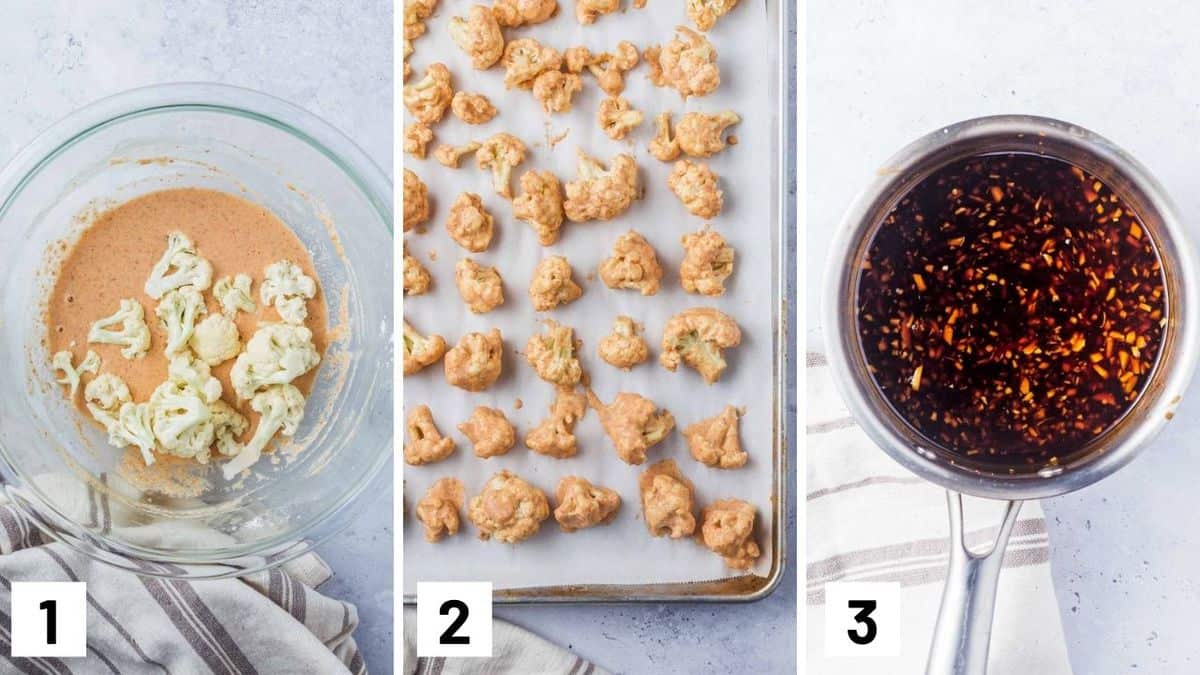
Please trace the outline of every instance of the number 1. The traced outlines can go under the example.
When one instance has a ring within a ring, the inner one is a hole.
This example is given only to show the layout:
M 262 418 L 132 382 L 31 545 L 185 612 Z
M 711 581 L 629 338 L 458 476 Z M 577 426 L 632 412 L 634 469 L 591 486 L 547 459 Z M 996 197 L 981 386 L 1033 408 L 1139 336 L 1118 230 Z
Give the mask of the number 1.
M 42 602 L 37 606 L 41 609 L 46 611 L 47 619 L 47 629 L 46 633 L 47 637 L 46 644 L 51 645 L 57 644 L 56 633 L 56 600 L 47 600 Z

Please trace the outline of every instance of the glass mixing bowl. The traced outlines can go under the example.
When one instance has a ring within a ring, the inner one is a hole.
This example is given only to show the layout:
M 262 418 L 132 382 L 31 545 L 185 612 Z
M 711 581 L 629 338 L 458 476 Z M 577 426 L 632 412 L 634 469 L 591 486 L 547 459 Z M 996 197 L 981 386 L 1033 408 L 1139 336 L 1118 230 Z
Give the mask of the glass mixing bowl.
M 41 135 L 0 173 L 0 432 L 0 475 L 5 493 L 46 533 L 97 559 L 144 574 L 193 578 L 231 577 L 279 564 L 305 552 L 341 528 L 365 502 L 364 493 L 379 495 L 389 478 L 392 449 L 392 185 L 386 175 L 352 141 L 315 116 L 286 102 L 249 90 L 210 84 L 176 84 L 132 90 L 83 108 Z M 292 448 L 257 463 L 249 478 L 232 483 L 221 480 L 217 470 L 202 490 L 183 497 L 139 489 L 119 468 L 122 452 L 108 445 L 103 430 L 76 412 L 53 379 L 41 311 L 53 283 L 51 255 L 57 242 L 71 241 L 95 214 L 147 192 L 179 187 L 200 187 L 230 192 L 265 206 L 287 223 L 311 253 L 327 301 L 332 335 Z

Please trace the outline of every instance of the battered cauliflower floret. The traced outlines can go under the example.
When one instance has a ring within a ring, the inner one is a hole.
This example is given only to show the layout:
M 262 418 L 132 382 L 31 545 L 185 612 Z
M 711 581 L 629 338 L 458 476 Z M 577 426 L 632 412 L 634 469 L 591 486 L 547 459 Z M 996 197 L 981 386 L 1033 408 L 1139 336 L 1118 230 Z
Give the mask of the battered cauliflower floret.
M 573 432 L 575 425 L 586 414 L 587 400 L 586 395 L 571 388 L 559 387 L 556 391 L 556 397 L 550 408 L 550 415 L 525 437 L 525 445 L 535 452 L 560 459 L 573 456 L 578 452 L 577 440 Z
M 731 469 L 744 466 L 748 460 L 748 454 L 742 449 L 739 437 L 739 420 L 743 412 L 731 405 L 727 405 L 720 414 L 690 425 L 682 431 L 692 455 L 697 461 L 714 468 Z
M 569 72 L 581 73 L 586 69 L 595 77 L 601 89 L 610 96 L 618 96 L 624 91 L 624 74 L 635 67 L 640 60 L 636 47 L 630 42 L 621 40 L 614 51 L 594 54 L 582 46 L 568 49 L 565 55 L 565 67 Z
M 635 231 L 631 230 L 618 238 L 613 247 L 611 256 L 602 261 L 599 267 L 599 275 L 607 286 L 614 289 L 630 289 L 639 291 L 644 296 L 654 295 L 658 292 L 663 270 L 651 245 L 643 236 Z
M 473 252 L 481 252 L 486 250 L 490 244 L 494 231 L 494 219 L 485 208 L 479 195 L 474 193 L 465 192 L 460 194 L 451 207 L 445 226 L 452 239 L 466 250 Z
M 480 494 L 470 500 L 468 512 L 469 518 L 479 530 L 479 538 L 485 540 L 493 538 L 504 543 L 518 543 L 537 533 L 542 522 L 549 517 L 550 511 L 547 498 L 543 492 L 507 470 L 502 470 L 489 479 Z
M 643 55 L 650 69 L 650 81 L 657 86 L 675 88 L 684 99 L 693 96 L 703 96 L 716 90 L 720 84 L 720 71 L 716 62 L 717 52 L 703 36 L 683 26 L 677 26 L 677 36 L 663 46 L 653 46 L 646 49 Z
M 574 95 L 582 91 L 582 78 L 576 74 L 553 70 L 538 75 L 533 84 L 532 91 L 535 98 L 542 106 L 546 114 L 566 112 L 571 110 Z
M 680 276 L 683 289 L 687 292 L 710 296 L 719 296 L 725 293 L 724 281 L 733 273 L 735 253 L 720 234 L 706 227 L 700 231 L 683 236 L 681 242 L 684 249 L 684 256 L 680 269 Z
M 686 9 L 688 17 L 693 21 L 699 31 L 706 32 L 712 29 L 718 19 L 733 9 L 737 4 L 739 0 L 686 0 Z
M 488 334 L 474 332 L 464 335 L 455 347 L 446 352 L 444 359 L 444 370 L 447 381 L 452 385 L 471 392 L 483 391 L 496 381 L 502 373 L 503 347 L 501 332 L 493 328 Z
M 614 319 L 613 332 L 602 339 L 599 344 L 599 355 L 604 361 L 617 368 L 628 371 L 633 367 L 649 359 L 649 346 L 641 335 L 641 326 L 630 317 L 622 315 Z
M 407 58 L 414 53 L 412 42 L 409 38 L 405 37 L 403 40 L 403 58 L 402 56 L 403 66 L 402 81 L 407 82 L 412 73 L 412 67 Z
M 558 9 L 558 0 L 496 0 L 493 5 L 492 10 L 500 26 L 511 28 L 542 23 L 553 17 Z
M 747 502 L 736 499 L 722 499 L 714 502 L 703 509 L 701 517 L 701 540 L 706 547 L 724 558 L 726 565 L 733 569 L 742 570 L 750 569 L 761 554 L 759 546 L 754 540 L 755 508 Z
M 690 213 L 702 218 L 712 218 L 720 214 L 723 207 L 723 191 L 718 188 L 718 176 L 704 163 L 681 160 L 676 162 L 667 180 L 668 186 Z
M 117 421 L 117 416 L 122 405 L 131 401 L 131 395 L 127 385 L 122 379 L 115 375 L 106 372 L 97 374 L 84 388 L 84 398 L 85 404 L 94 419 L 107 429 L 111 425 Z
M 480 143 L 472 141 L 460 146 L 456 146 L 447 144 L 442 144 L 436 147 L 434 153 L 434 157 L 439 163 L 448 168 L 456 169 L 459 168 L 461 161 L 464 156 L 474 154 L 480 147 Z
M 197 357 L 209 366 L 215 366 L 237 356 L 241 350 L 240 336 L 236 324 L 225 314 L 212 314 L 196 325 L 188 344 Z
M 317 366 L 321 358 L 312 340 L 312 331 L 305 327 L 283 323 L 260 323 L 255 333 L 246 344 L 245 351 L 239 354 L 230 372 L 230 379 L 240 400 L 248 399 L 258 390 L 274 385 L 288 384 Z
M 254 313 L 257 309 L 251 292 L 252 284 L 251 278 L 243 273 L 239 273 L 232 277 L 226 276 L 216 281 L 213 287 L 213 295 L 220 305 L 222 313 L 233 320 L 239 311 L 249 313 Z
M 406 168 L 403 177 L 403 197 L 404 201 L 403 210 L 403 230 L 407 232 L 427 221 L 430 216 L 430 207 L 427 187 L 416 174 Z
M 244 446 L 238 442 L 238 438 L 250 427 L 248 419 L 223 400 L 216 400 L 211 406 L 213 417 L 215 445 L 219 453 L 224 456 L 236 456 L 244 450 Z
M 560 480 L 556 492 L 557 506 L 554 511 L 554 517 L 564 532 L 571 532 L 601 524 L 606 524 L 614 518 L 621 503 L 620 495 L 615 491 L 605 487 L 594 485 L 586 479 L 578 476 L 566 476 Z
M 567 218 L 575 222 L 584 222 L 590 220 L 609 220 L 623 214 L 640 195 L 637 164 L 633 157 L 627 154 L 619 154 L 613 157 L 608 169 L 596 159 L 579 150 L 577 165 L 577 180 L 566 182 L 564 208 Z
M 652 536 L 667 536 L 676 539 L 692 535 L 696 527 L 696 521 L 693 513 L 694 507 L 694 488 L 692 483 L 682 475 L 673 459 L 667 459 L 653 465 L 640 476 L 639 481 L 644 519 Z
M 674 417 L 669 411 L 659 410 L 654 402 L 637 394 L 620 391 L 609 405 L 604 405 L 592 391 L 588 390 L 588 399 L 593 409 L 597 411 L 602 426 L 612 442 L 619 458 L 630 465 L 641 465 L 646 459 L 646 451 L 666 438 L 675 425 Z
M 210 447 L 215 439 L 215 428 L 209 403 L 202 395 L 190 387 L 178 382 L 167 381 L 159 385 L 152 394 L 149 401 L 150 425 L 153 435 L 162 451 L 170 455 L 193 459 L 200 463 L 206 463 L 211 453 Z
M 523 163 L 525 158 L 526 148 L 522 141 L 509 133 L 498 133 L 482 142 L 480 147 L 475 154 L 476 164 L 481 169 L 492 169 L 493 186 L 497 194 L 507 199 L 511 200 L 513 196 L 511 185 L 511 175 L 513 168 Z
M 191 239 L 181 232 L 173 232 L 168 235 L 166 251 L 152 269 L 151 273 L 144 285 L 144 292 L 152 298 L 160 299 L 168 292 L 187 286 L 193 287 L 197 291 L 207 290 L 212 282 L 212 266 L 209 261 L 201 257 Z
M 89 350 L 77 367 L 72 364 L 73 356 L 71 352 L 63 350 L 55 353 L 52 357 L 52 368 L 56 371 L 62 371 L 62 377 L 56 378 L 56 382 L 69 386 L 69 398 L 74 399 L 78 391 L 82 374 L 87 373 L 98 374 L 101 364 L 99 356 L 93 351 Z
M 447 536 L 457 534 L 461 523 L 460 514 L 465 498 L 465 489 L 461 481 L 452 477 L 445 477 L 436 481 L 427 491 L 416 507 L 416 516 L 423 525 L 425 540 L 434 544 Z
M 455 93 L 452 99 L 451 107 L 453 114 L 465 123 L 476 125 L 486 123 L 496 116 L 497 110 L 488 98 L 482 94 L 459 91 Z
M 113 344 L 122 346 L 121 355 L 129 360 L 144 357 L 150 346 L 150 331 L 144 319 L 144 310 L 135 298 L 120 299 L 118 311 L 112 315 L 94 322 L 89 328 L 87 339 L 89 343 Z M 116 324 L 120 324 L 120 330 L 111 329 Z
M 200 292 L 194 286 L 184 286 L 165 293 L 156 307 L 155 312 L 166 335 L 165 354 L 169 357 L 179 354 L 188 347 L 188 342 L 192 337 L 197 319 L 207 313 L 206 305 Z
M 474 69 L 485 70 L 496 64 L 504 53 L 504 39 L 494 14 L 489 8 L 481 5 L 474 5 L 469 9 L 467 18 L 457 16 L 451 17 L 449 24 L 449 32 L 454 42 L 471 60 Z
M 534 38 L 522 38 L 508 42 L 505 48 L 502 63 L 505 70 L 504 85 L 509 88 L 531 89 L 536 78 L 543 73 L 559 70 L 562 65 L 562 56 L 556 49 L 543 45 Z
M 697 370 L 708 384 L 716 383 L 727 366 L 723 354 L 724 349 L 739 346 L 741 338 L 740 330 L 735 320 L 714 308 L 699 307 L 686 310 L 672 317 L 665 326 L 659 363 L 673 373 L 681 362 Z
M 405 129 L 404 140 L 404 151 L 414 157 L 422 160 L 426 157 L 428 144 L 432 142 L 434 138 L 434 134 L 431 128 L 427 125 L 421 122 L 414 122 L 407 125 Z
M 432 284 L 432 276 L 420 261 L 409 253 L 406 244 L 404 248 L 403 287 L 403 293 L 407 296 L 421 295 L 428 292 Z
M 404 353 L 404 375 L 411 375 L 440 360 L 446 351 L 446 343 L 442 335 L 432 334 L 427 337 L 421 335 L 405 320 L 403 337 Z
M 619 0 L 576 0 L 576 14 L 578 21 L 582 24 L 586 25 L 594 23 L 599 16 L 612 13 L 619 9 Z
M 305 402 L 304 397 L 297 388 L 289 384 L 274 384 L 255 394 L 250 401 L 250 408 L 259 414 L 259 420 L 253 436 L 242 448 L 230 448 L 221 450 L 225 454 L 231 454 L 235 449 L 238 453 L 222 466 L 222 472 L 226 480 L 231 480 L 258 462 L 266 448 L 276 434 L 287 437 L 294 435 L 303 419 Z
M 404 448 L 404 457 L 407 464 L 417 466 L 444 460 L 454 452 L 455 446 L 453 439 L 443 436 L 437 428 L 433 419 L 430 408 L 426 405 L 420 405 L 410 412 L 406 424 L 409 442 Z
M 561 256 L 550 256 L 542 260 L 535 268 L 529 289 L 529 294 L 535 311 L 549 311 L 560 305 L 569 303 L 579 298 L 583 291 L 572 279 L 572 270 L 566 258 Z
M 547 320 L 545 333 L 532 335 L 526 344 L 525 358 L 541 379 L 552 384 L 569 387 L 578 383 L 584 374 L 576 352 L 582 343 L 575 338 L 573 329 L 569 326 L 562 325 L 553 320 Z
M 432 15 L 438 4 L 438 0 L 404 0 L 404 35 L 406 40 L 416 39 L 426 32 L 425 20 Z
M 678 139 L 673 137 L 670 122 L 672 113 L 662 112 L 655 117 L 656 134 L 649 144 L 648 149 L 651 155 L 663 162 L 673 161 L 679 157 L 681 150 Z
M 442 119 L 451 102 L 453 94 L 450 71 L 443 63 L 434 63 L 427 68 L 425 75 L 422 79 L 412 84 L 406 84 L 403 89 L 403 98 L 405 106 L 414 119 L 428 125 L 436 124 Z
M 625 138 L 629 133 L 643 122 L 644 114 L 640 111 L 633 109 L 628 100 L 622 97 L 607 97 L 601 103 L 598 110 L 598 121 L 602 129 L 611 139 L 618 140 Z
M 483 267 L 470 258 L 464 258 L 457 263 L 455 269 L 455 280 L 459 293 L 472 312 L 478 314 L 486 313 L 504 303 L 502 280 L 496 267 Z
M 500 409 L 480 406 L 475 408 L 469 420 L 458 425 L 458 429 L 472 442 L 475 455 L 481 458 L 488 458 L 505 454 L 516 445 L 516 430 Z
M 726 147 L 724 133 L 727 128 L 740 122 L 740 116 L 736 113 L 728 110 L 717 114 L 708 114 L 693 112 L 685 113 L 674 130 L 680 150 L 691 157 L 704 158 L 714 155 Z
M 513 202 L 514 217 L 527 223 L 537 232 L 539 243 L 544 246 L 549 246 L 557 242 L 564 219 L 562 186 L 557 177 L 549 171 L 527 171 L 520 177 L 520 185 L 522 192 Z
M 306 275 L 298 265 L 288 260 L 281 260 L 267 266 L 264 271 L 264 279 L 260 286 L 260 299 L 264 305 L 273 306 L 282 320 L 291 324 L 302 324 L 308 315 L 307 301 L 315 297 L 317 290 L 317 285 L 314 279 Z

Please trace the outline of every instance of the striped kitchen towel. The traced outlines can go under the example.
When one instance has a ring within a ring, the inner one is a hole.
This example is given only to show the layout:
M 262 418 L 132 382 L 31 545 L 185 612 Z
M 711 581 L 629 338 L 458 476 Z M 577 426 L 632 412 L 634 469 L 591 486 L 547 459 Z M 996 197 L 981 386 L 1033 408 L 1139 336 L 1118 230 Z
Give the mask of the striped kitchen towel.
M 807 388 L 807 591 L 809 672 L 827 674 L 872 672 L 906 674 L 923 672 L 948 564 L 949 531 L 945 491 L 907 471 L 878 448 L 855 423 L 838 394 L 824 356 L 810 352 L 806 360 Z M 1042 510 L 1036 502 L 1024 503 L 1008 545 L 999 585 L 990 656 L 990 673 L 1066 674 L 1071 672 L 1049 567 L 1049 542 Z M 902 657 L 885 665 L 882 661 L 824 657 L 825 584 L 834 581 L 883 581 L 901 584 Z M 993 538 L 1001 518 L 1001 503 L 968 498 L 965 522 L 968 543 L 978 546 Z

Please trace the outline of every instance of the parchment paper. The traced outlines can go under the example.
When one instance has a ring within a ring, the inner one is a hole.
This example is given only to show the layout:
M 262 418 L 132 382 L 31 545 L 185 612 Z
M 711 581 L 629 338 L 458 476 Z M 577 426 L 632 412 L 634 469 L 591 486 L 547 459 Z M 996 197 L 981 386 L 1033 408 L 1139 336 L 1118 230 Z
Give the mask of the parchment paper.
M 613 222 L 566 223 L 559 243 L 543 249 L 530 226 L 513 218 L 510 205 L 492 191 L 489 174 L 467 157 L 458 171 L 406 155 L 404 161 L 429 187 L 433 213 L 425 234 L 406 234 L 409 249 L 432 272 L 435 287 L 429 294 L 405 299 L 405 316 L 420 333 L 441 333 L 451 346 L 466 332 L 501 329 L 506 347 L 503 376 L 485 392 L 473 395 L 446 384 L 441 363 L 405 379 L 405 409 L 427 402 L 442 433 L 454 437 L 459 448 L 447 461 L 419 467 L 405 466 L 404 593 L 414 593 L 416 581 L 491 580 L 497 589 L 566 584 L 630 584 L 698 581 L 740 576 L 693 539 L 651 538 L 642 519 L 638 477 L 653 462 L 672 457 L 696 487 L 696 512 L 717 498 L 742 498 L 758 508 L 757 538 L 763 553 L 753 573 L 766 576 L 771 560 L 772 422 L 772 318 L 779 306 L 772 294 L 772 193 L 775 108 L 767 88 L 777 66 L 767 58 L 775 33 L 760 2 L 744 1 L 707 34 L 717 51 L 723 81 L 716 93 L 684 102 L 675 90 L 652 86 L 644 61 L 626 75 L 625 97 L 646 116 L 645 122 L 623 142 L 609 139 L 600 129 L 595 114 L 604 94 L 589 73 L 571 111 L 547 117 L 528 90 L 504 90 L 502 66 L 476 72 L 448 36 L 448 19 L 468 5 L 444 2 L 410 57 L 415 82 L 431 62 L 443 61 L 452 72 L 454 89 L 485 93 L 501 112 L 488 125 L 468 126 L 450 115 L 435 127 L 436 142 L 462 143 L 508 130 L 529 145 L 528 157 L 513 175 L 514 194 L 520 173 L 530 169 L 550 169 L 563 181 L 574 180 L 577 147 L 605 161 L 619 152 L 632 153 L 641 168 L 646 197 Z M 592 409 L 576 427 L 580 454 L 564 460 L 539 455 L 524 447 L 523 436 L 547 416 L 554 388 L 539 379 L 520 353 L 546 317 L 572 326 L 583 343 L 581 358 L 597 395 L 607 403 L 621 390 L 641 393 L 676 415 L 677 430 L 650 451 L 646 465 L 632 467 L 619 460 Z M 425 543 L 414 505 L 437 478 L 452 475 L 464 481 L 468 500 L 479 492 L 488 476 L 508 468 L 546 492 L 554 509 L 558 479 L 573 473 L 618 491 L 624 503 L 612 524 L 564 534 L 551 515 L 536 536 L 517 545 L 477 540 L 475 527 L 466 520 L 459 534 L 436 544 Z M 720 177 L 726 206 L 712 224 L 736 251 L 735 269 L 724 296 L 712 298 L 685 293 L 678 282 L 682 235 L 699 230 L 706 222 L 688 213 L 665 184 L 671 165 L 657 160 L 645 150 L 654 133 L 653 116 L 660 111 L 713 113 L 732 108 L 744 119 L 730 131 L 739 142 L 706 161 Z M 651 1 L 640 11 L 623 0 L 624 10 L 582 27 L 575 18 L 573 0 L 560 0 L 559 14 L 547 23 L 506 31 L 506 39 L 529 36 L 558 49 L 583 44 L 595 51 L 609 51 L 623 38 L 642 48 L 671 40 L 674 25 L 689 25 L 682 2 Z M 729 367 L 719 382 L 710 387 L 686 365 L 671 374 L 657 363 L 663 326 L 670 316 L 688 307 L 715 305 L 740 323 L 742 346 L 726 352 Z M 632 227 L 651 241 L 666 272 L 658 295 L 643 297 L 635 291 L 608 289 L 595 272 L 617 238 Z M 679 428 L 719 413 L 726 403 L 746 407 L 740 434 L 751 461 L 738 470 L 711 469 L 692 459 Z M 487 253 L 469 254 L 454 243 L 443 228 L 449 206 L 462 190 L 480 194 L 496 221 L 497 235 Z M 578 301 L 543 314 L 534 313 L 526 291 L 534 266 L 544 255 L 566 255 L 585 294 Z M 518 431 L 518 445 L 505 456 L 484 460 L 474 456 L 470 443 L 456 428 L 479 404 L 503 409 Z M 482 316 L 469 313 L 454 286 L 453 267 L 465 255 L 498 268 L 505 283 L 506 304 Z M 643 322 L 652 359 L 626 374 L 602 361 L 595 350 L 619 313 Z M 546 140 L 569 129 L 569 134 L 552 148 Z

